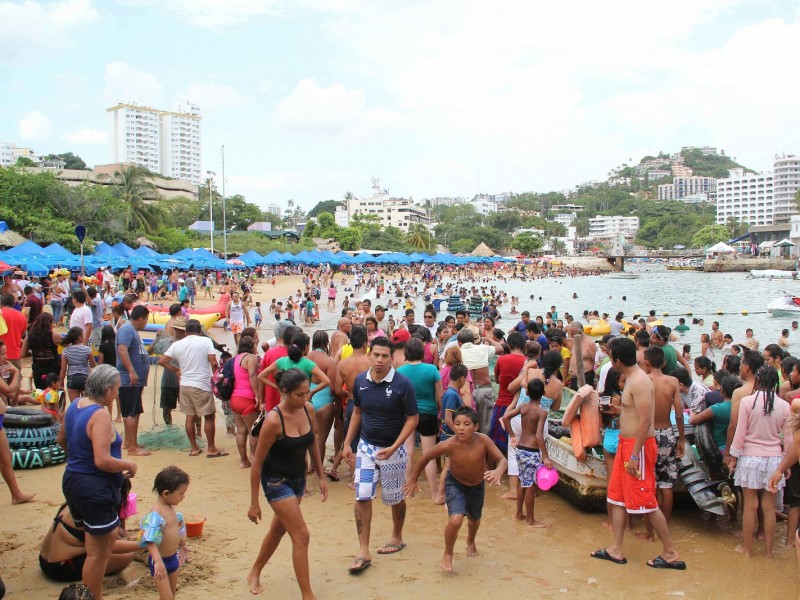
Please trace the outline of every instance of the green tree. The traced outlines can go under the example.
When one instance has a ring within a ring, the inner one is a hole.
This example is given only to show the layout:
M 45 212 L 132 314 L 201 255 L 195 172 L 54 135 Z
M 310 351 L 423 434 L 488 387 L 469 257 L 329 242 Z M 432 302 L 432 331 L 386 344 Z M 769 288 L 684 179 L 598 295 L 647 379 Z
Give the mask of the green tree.
M 311 218 L 316 216 L 323 212 L 327 212 L 333 214 L 335 214 L 337 207 L 345 205 L 342 201 L 331 200 L 333 199 L 319 202 L 307 213 L 307 217 Z
M 431 235 L 428 229 L 423 225 L 419 223 L 412 223 L 409 227 L 405 240 L 407 244 L 417 249 L 429 250 L 431 246 Z
M 200 200 L 183 196 L 167 199 L 162 199 L 159 203 L 163 209 L 171 215 L 174 226 L 180 229 L 186 229 L 193 223 L 201 218 L 203 205 Z M 207 187 L 205 190 L 207 197 Z
M 322 237 L 318 234 L 320 233 L 320 228 L 316 220 L 312 219 L 307 222 L 301 237 L 309 239 L 317 237 Z
M 161 198 L 150 178 L 152 174 L 145 167 L 134 166 L 123 166 L 110 177 L 115 194 L 129 205 L 131 218 L 130 229 L 140 229 L 146 233 L 151 233 L 161 225 L 170 221 L 161 206 L 154 202 Z
M 528 232 L 524 232 L 513 238 L 513 247 L 523 254 L 526 255 L 533 255 L 543 247 L 543 242 L 542 238 L 535 234 Z
M 707 225 L 696 232 L 692 238 L 691 245 L 696 248 L 710 246 L 722 241 L 726 241 L 729 239 L 730 233 L 727 227 L 723 225 Z
M 229 230 L 245 230 L 252 224 L 257 222 L 266 221 L 265 213 L 255 204 L 248 202 L 243 195 L 237 194 L 225 199 L 226 224 Z M 220 202 L 219 210 L 222 214 L 222 202 Z M 217 214 L 217 204 L 215 200 L 215 214 Z
M 23 156 L 19 156 L 15 164 L 16 167 L 35 167 L 36 163 L 28 157 Z
M 86 163 L 78 156 L 69 151 L 65 153 L 57 154 L 50 154 L 45 157 L 46 160 L 62 159 L 65 163 L 64 169 L 77 170 L 83 170 L 87 169 Z
M 521 219 L 517 211 L 505 211 L 490 214 L 485 221 L 487 225 L 509 233 L 521 226 Z
M 352 227 L 348 227 L 340 230 L 335 238 L 342 250 L 359 250 L 362 246 L 362 234 L 359 229 Z

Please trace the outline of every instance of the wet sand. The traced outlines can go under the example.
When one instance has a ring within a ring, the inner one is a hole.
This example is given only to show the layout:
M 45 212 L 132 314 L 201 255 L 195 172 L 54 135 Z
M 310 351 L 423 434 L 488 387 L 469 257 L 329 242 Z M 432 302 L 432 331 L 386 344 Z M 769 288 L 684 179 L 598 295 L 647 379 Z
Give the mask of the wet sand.
M 552 492 L 537 498 L 536 518 L 551 523 L 551 528 L 532 530 L 514 519 L 514 503 L 499 498 L 505 488 L 489 487 L 477 544 L 480 557 L 465 557 L 466 525 L 457 542 L 452 575 L 440 570 L 446 509 L 431 503 L 425 481 L 420 480 L 423 491 L 410 499 L 404 537 L 408 547 L 396 556 L 380 556 L 374 551 L 388 539 L 391 527 L 390 509 L 376 502 L 372 529 L 373 567 L 355 577 L 345 570 L 358 549 L 353 514 L 353 493 L 344 481 L 330 484 L 330 497 L 321 504 L 315 475 L 310 477 L 307 486 L 314 493 L 302 502 L 311 535 L 310 556 L 312 583 L 318 598 L 353 598 L 400 599 L 415 597 L 463 598 L 512 597 L 531 592 L 538 598 L 583 598 L 656 597 L 725 598 L 730 597 L 797 598 L 798 567 L 793 552 L 779 552 L 775 559 L 765 559 L 763 542 L 754 543 L 755 558 L 747 561 L 734 551 L 738 538 L 712 521 L 704 521 L 696 509 L 681 509 L 675 515 L 670 529 L 689 570 L 682 572 L 653 570 L 644 563 L 659 554 L 660 544 L 641 541 L 628 534 L 626 552 L 629 562 L 625 567 L 590 558 L 589 553 L 610 543 L 610 534 L 601 526 L 603 515 L 583 513 Z M 268 525 L 254 525 L 246 517 L 249 501 L 249 471 L 239 469 L 234 440 L 224 435 L 224 416 L 217 412 L 217 444 L 231 453 L 223 458 L 189 457 L 188 453 L 164 448 L 137 460 L 139 470 L 133 484 L 138 497 L 139 516 L 150 509 L 153 497 L 150 491 L 155 473 L 171 463 L 186 469 L 193 479 L 181 509 L 186 514 L 207 517 L 203 537 L 189 541 L 194 549 L 193 562 L 179 575 L 179 597 L 188 600 L 222 597 L 233 599 L 250 597 L 245 578 Z M 37 556 L 42 537 L 62 500 L 61 487 L 62 465 L 37 470 L 15 471 L 23 491 L 38 493 L 35 503 L 11 507 L 6 489 L 0 489 L 1 512 L 0 572 L 8 590 L 7 597 L 36 600 L 56 597 L 63 585 L 46 580 L 39 570 Z M 287 537 L 262 575 L 267 588 L 263 598 L 298 598 L 291 561 L 291 544 Z M 135 562 L 118 577 L 106 578 L 106 596 L 111 599 L 158 598 L 143 564 Z M 155 372 L 151 371 L 151 384 L 144 393 L 145 410 L 140 427 L 142 433 L 153 428 L 153 413 L 161 424 L 160 409 L 154 406 Z M 278 288 L 261 284 L 260 302 L 297 290 L 299 278 L 279 282 Z M 782 547 L 786 525 L 779 522 L 776 547 Z M 260 507 L 268 520 L 272 512 L 262 496 Z M 182 427 L 182 414 L 173 412 L 174 422 Z M 225 340 L 221 329 L 213 329 L 213 336 Z M 135 526 L 138 516 L 128 520 L 128 530 Z M 273 320 L 264 314 L 267 331 Z M 165 431 L 165 425 L 159 424 L 154 431 Z

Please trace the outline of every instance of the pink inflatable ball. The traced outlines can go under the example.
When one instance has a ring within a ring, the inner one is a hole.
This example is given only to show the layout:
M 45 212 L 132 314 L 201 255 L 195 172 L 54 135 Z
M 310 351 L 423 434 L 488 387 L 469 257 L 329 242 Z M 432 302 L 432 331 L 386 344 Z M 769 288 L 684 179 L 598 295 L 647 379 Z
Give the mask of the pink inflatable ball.
M 538 488 L 544 491 L 548 490 L 555 486 L 559 479 L 558 473 L 555 468 L 549 468 L 542 464 L 537 468 L 536 477 L 536 483 Z

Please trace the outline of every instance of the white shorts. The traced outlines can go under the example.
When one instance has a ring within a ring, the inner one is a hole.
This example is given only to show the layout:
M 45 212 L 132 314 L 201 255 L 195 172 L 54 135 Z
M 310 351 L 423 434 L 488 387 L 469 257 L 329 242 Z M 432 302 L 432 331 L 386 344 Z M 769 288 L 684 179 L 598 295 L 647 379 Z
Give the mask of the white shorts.
M 507 461 L 508 465 L 507 472 L 508 476 L 519 476 L 519 471 L 516 450 L 509 446 Z M 510 420 L 511 428 L 517 439 L 518 440 L 521 435 L 521 415 L 517 415 Z
M 390 506 L 398 504 L 404 500 L 403 486 L 406 482 L 407 452 L 403 443 L 387 460 L 379 460 L 374 457 L 382 448 L 368 443 L 361 438 L 357 448 L 354 476 L 356 499 L 360 501 L 375 500 L 377 493 L 377 485 L 380 480 L 383 503 Z

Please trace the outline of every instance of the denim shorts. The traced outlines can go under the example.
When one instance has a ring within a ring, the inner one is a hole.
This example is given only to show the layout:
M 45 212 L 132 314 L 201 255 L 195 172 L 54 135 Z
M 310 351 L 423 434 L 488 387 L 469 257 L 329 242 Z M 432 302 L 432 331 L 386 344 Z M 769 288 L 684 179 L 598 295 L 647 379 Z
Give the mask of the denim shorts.
M 485 493 L 485 482 L 482 481 L 478 486 L 466 486 L 454 478 L 448 471 L 445 482 L 445 497 L 449 516 L 460 515 L 465 515 L 470 519 L 477 522 L 481 519 Z
M 261 479 L 262 487 L 266 498 L 269 503 L 272 503 L 292 497 L 302 498 L 305 491 L 306 481 L 305 477 L 294 478 L 277 476 L 266 474 L 262 474 Z

